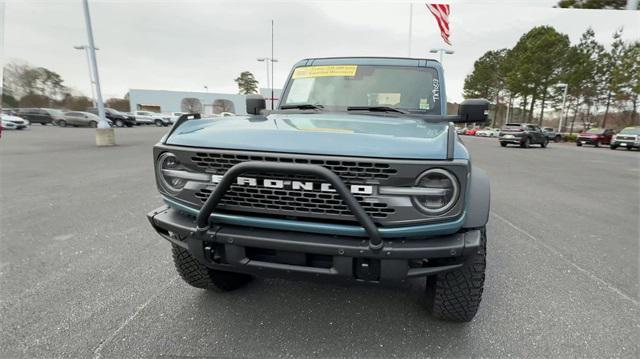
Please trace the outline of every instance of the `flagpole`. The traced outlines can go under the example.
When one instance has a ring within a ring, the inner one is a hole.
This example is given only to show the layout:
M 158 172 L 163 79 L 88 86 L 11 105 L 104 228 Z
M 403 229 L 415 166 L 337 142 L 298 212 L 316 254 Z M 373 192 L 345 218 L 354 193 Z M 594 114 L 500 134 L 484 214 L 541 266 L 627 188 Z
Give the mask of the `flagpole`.
M 410 3 L 409 10 L 409 25 L 408 44 L 408 57 L 411 57 L 412 49 L 412 15 L 413 5 L 414 4 Z

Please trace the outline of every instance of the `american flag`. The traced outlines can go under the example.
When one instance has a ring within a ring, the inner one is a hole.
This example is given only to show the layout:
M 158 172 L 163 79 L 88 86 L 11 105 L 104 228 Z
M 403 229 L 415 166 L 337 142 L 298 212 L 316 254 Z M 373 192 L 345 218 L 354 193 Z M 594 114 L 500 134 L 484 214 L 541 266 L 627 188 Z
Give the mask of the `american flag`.
M 450 6 L 447 4 L 425 4 L 429 10 L 435 17 L 441 32 L 441 35 L 445 43 L 451 45 L 449 38 L 450 34 L 449 29 L 449 22 Z

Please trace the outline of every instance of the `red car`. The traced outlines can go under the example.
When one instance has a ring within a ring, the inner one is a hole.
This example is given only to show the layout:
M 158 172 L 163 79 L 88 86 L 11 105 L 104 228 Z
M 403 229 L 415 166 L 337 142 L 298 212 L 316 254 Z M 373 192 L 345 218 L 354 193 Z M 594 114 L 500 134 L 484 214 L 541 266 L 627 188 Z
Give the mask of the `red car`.
M 478 129 L 476 128 L 470 128 L 472 129 L 467 129 L 464 134 L 466 135 L 475 136 Z
M 581 146 L 586 144 L 596 146 L 594 147 L 599 147 L 600 144 L 607 145 L 611 143 L 614 132 L 612 129 L 592 128 L 588 130 L 581 132 L 578 136 L 576 142 L 576 146 Z

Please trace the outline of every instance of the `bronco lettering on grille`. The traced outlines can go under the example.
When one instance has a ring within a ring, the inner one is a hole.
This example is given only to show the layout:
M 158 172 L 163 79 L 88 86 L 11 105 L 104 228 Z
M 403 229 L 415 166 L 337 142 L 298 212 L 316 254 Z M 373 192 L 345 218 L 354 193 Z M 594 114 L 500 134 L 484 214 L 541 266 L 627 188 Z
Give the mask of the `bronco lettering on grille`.
M 259 187 L 278 189 L 287 189 L 307 191 L 332 192 L 335 192 L 330 183 L 322 183 L 310 181 L 285 180 L 279 179 L 261 179 L 246 177 L 237 177 L 235 184 L 240 186 Z M 369 185 L 356 185 L 354 184 L 349 186 L 351 192 L 355 194 L 368 195 L 373 194 L 373 186 Z M 220 182 L 223 176 L 219 175 L 212 175 L 212 182 L 216 184 Z

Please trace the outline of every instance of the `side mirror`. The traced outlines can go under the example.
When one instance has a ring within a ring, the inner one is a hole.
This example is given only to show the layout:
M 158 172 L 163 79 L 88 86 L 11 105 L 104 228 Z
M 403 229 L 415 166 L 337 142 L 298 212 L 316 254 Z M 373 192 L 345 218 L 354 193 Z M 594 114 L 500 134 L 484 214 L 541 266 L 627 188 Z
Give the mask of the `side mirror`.
M 458 108 L 458 115 L 460 118 L 461 122 L 471 123 L 475 122 L 478 123 L 483 123 L 488 121 L 489 101 L 485 99 L 469 99 L 462 101 Z
M 260 115 L 262 111 L 266 109 L 266 103 L 264 98 L 260 95 L 246 95 L 246 113 L 253 115 Z

